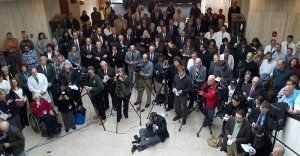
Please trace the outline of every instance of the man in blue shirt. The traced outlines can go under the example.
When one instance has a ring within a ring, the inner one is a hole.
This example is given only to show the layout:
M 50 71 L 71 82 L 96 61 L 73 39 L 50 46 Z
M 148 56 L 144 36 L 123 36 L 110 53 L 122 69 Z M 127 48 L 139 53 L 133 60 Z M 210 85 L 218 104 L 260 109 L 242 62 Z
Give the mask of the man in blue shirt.
M 258 125 L 263 126 L 264 126 L 267 131 L 268 129 L 266 124 L 269 116 L 268 112 L 269 110 L 269 104 L 267 102 L 263 102 L 260 106 L 259 108 L 254 108 L 249 115 L 248 118 L 249 123 L 252 125 L 252 129 L 253 128 Z
M 276 50 L 273 52 L 272 59 L 276 61 L 276 62 L 280 60 L 284 61 L 288 61 L 287 60 L 286 54 L 281 51 L 281 44 L 277 43 L 276 46 Z
M 277 93 L 279 92 L 281 88 L 283 88 L 285 84 L 292 74 L 292 72 L 288 69 L 284 67 L 285 65 L 284 61 L 283 60 L 279 60 L 277 63 L 277 69 L 276 67 L 273 71 L 273 76 L 272 74 L 273 80 L 273 87 L 276 89 Z

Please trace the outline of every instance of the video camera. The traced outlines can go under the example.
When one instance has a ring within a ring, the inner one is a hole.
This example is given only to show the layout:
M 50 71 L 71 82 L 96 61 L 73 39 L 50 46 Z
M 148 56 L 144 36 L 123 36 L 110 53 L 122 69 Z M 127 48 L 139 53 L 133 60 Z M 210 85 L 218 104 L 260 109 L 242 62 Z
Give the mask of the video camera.
M 140 59 L 135 62 L 137 62 L 136 65 L 135 72 L 137 72 L 137 73 L 141 71 L 144 64 L 143 60 Z
M 86 68 L 84 67 L 80 67 L 80 69 L 78 71 L 80 78 L 80 83 L 87 83 L 89 74 L 88 73 Z

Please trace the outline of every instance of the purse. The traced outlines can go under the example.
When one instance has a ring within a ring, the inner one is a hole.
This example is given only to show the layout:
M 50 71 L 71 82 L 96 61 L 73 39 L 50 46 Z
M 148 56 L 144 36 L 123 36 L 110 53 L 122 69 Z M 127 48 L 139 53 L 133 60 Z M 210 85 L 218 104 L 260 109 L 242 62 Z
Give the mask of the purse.
M 17 108 L 21 108 L 24 107 L 24 101 L 15 101 Z M 21 99 L 15 92 L 14 93 L 16 97 L 16 99 Z

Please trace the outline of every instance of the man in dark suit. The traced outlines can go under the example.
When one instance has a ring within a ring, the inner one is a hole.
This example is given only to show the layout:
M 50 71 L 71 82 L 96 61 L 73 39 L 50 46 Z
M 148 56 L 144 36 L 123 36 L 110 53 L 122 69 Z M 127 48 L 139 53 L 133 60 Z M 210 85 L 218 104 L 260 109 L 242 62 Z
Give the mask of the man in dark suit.
M 83 45 L 81 48 L 81 59 L 83 63 L 83 66 L 87 68 L 89 66 L 93 66 L 94 64 L 93 55 L 92 51 L 96 48 L 91 44 L 91 40 L 90 38 L 86 38 L 86 45 Z
M 94 67 L 95 69 L 99 69 L 100 67 L 100 62 L 102 61 L 106 61 L 107 63 L 108 59 L 108 55 L 106 49 L 102 47 L 102 42 L 100 41 L 96 41 L 95 47 L 92 51 L 93 61 L 94 59 Z
M 172 41 L 175 42 L 176 38 L 179 34 L 178 33 L 178 26 L 174 25 L 174 19 L 171 18 L 169 21 L 169 25 L 167 27 L 167 31 L 170 35 Z
M 138 22 L 136 19 L 136 15 L 134 13 L 133 15 L 132 13 L 131 18 L 128 22 L 128 28 L 130 28 L 135 29 Z
M 197 18 L 196 21 L 195 25 L 194 23 L 195 31 L 195 35 L 198 36 L 200 32 L 205 33 L 207 32 L 207 27 L 204 22 L 203 24 L 200 18 Z
M 110 47 L 113 43 L 117 43 L 118 39 L 118 35 L 115 28 L 113 26 L 111 29 L 112 35 L 111 33 L 108 37 L 108 44 Z
M 248 117 L 248 121 L 252 126 L 253 128 L 258 125 L 262 126 L 266 129 L 265 130 L 269 131 L 270 129 L 267 125 L 267 123 L 269 119 L 269 104 L 267 102 L 263 102 L 258 109 L 258 107 L 257 107 L 252 110 Z
M 241 7 L 237 6 L 237 1 L 234 1 L 233 4 L 234 5 L 230 7 L 228 13 L 228 17 L 229 25 L 231 25 L 231 15 L 234 13 L 240 13 L 240 8 Z
M 123 15 L 123 18 L 127 20 L 127 21 L 131 20 L 132 16 L 132 12 L 130 7 L 129 6 L 126 10 L 128 11 Z
M 67 29 L 72 29 L 73 28 L 77 31 L 79 31 L 80 27 L 80 25 L 77 19 L 73 18 L 72 13 L 69 13 L 68 15 L 68 19 L 66 21 Z
M 249 102 L 248 107 L 252 105 L 250 104 L 253 104 L 255 98 L 259 95 L 260 95 L 263 89 L 262 87 L 258 85 L 259 83 L 260 78 L 258 77 L 253 77 L 252 82 L 251 84 L 247 84 L 244 88 L 243 92 L 244 98 L 245 99 Z
M 60 42 L 59 44 L 56 38 L 52 38 L 51 42 L 52 46 L 52 50 L 54 51 L 55 50 L 59 51 L 66 59 L 68 55 L 68 52 L 65 51 L 64 47 Z
M 194 45 L 195 51 L 199 51 L 201 49 L 199 49 L 202 44 L 210 45 L 209 44 L 209 40 L 208 39 L 204 37 L 204 33 L 202 32 L 200 32 L 198 36 L 194 41 Z
M 155 46 L 154 45 L 150 45 L 149 50 L 149 52 L 147 54 L 150 62 L 151 61 L 153 64 L 154 66 L 158 61 L 159 55 L 156 51 L 155 53 Z
M 198 53 L 197 54 L 200 59 L 201 57 L 202 63 L 202 65 L 206 67 L 206 69 L 209 69 L 211 61 L 212 61 L 212 57 L 210 53 L 206 51 L 207 46 L 206 44 L 202 44 L 199 49 L 200 49 Z M 208 70 L 207 71 L 208 73 Z
M 96 41 L 101 41 L 102 43 L 103 44 L 107 44 L 105 43 L 106 41 L 104 35 L 103 36 L 101 27 L 97 27 L 96 32 L 96 33 L 92 35 L 92 44 L 96 44 Z
M 155 36 L 155 41 L 154 41 L 149 45 L 154 45 L 156 49 L 156 52 L 160 53 L 158 54 L 161 55 L 163 54 L 164 47 L 164 43 L 161 41 L 160 40 L 160 36 L 158 35 Z
M 2 134 L 6 136 L 3 141 L 2 144 L 5 151 L 8 151 L 5 149 L 9 149 L 7 150 L 13 152 L 8 154 L 20 156 L 24 156 L 25 154 L 24 147 L 25 149 L 25 138 L 21 130 L 14 126 L 9 124 L 7 121 L 1 121 L 0 124 L 0 130 Z
M 114 82 L 115 72 L 113 68 L 107 66 L 107 63 L 105 61 L 101 61 L 100 64 L 101 68 L 99 69 L 98 70 L 98 74 L 103 81 L 104 86 L 103 95 L 103 100 L 105 107 L 106 110 L 109 109 L 109 99 L 108 94 L 110 94 L 112 101 L 112 107 L 114 108 L 116 107 L 115 102 L 115 94 L 114 92 L 115 90 L 113 82 Z
M 126 36 L 125 34 L 124 39 L 127 43 L 127 47 L 130 47 L 131 45 L 135 45 L 134 40 L 134 36 L 132 32 L 133 32 L 133 29 L 132 28 L 128 28 L 126 32 Z
M 239 64 L 237 63 L 241 61 L 241 60 L 245 60 L 248 52 L 252 51 L 252 48 L 251 47 L 247 45 L 247 41 L 246 40 L 242 40 L 239 46 L 237 46 L 237 47 L 233 56 L 234 56 L 235 64 Z
M 159 22 L 162 18 L 163 17 L 161 11 L 160 13 L 160 9 L 157 7 L 156 6 L 151 14 L 150 18 L 151 18 L 152 23 L 159 23 Z
M 45 56 L 41 56 L 43 57 L 40 57 L 40 65 L 37 66 L 36 69 L 38 73 L 42 73 L 46 76 L 48 83 L 48 89 L 51 93 L 54 98 L 57 92 L 56 91 L 57 87 L 56 80 L 56 75 L 54 67 L 50 64 L 47 64 L 47 58 Z M 56 105 L 56 101 L 54 101 L 55 106 Z
M 171 36 L 170 35 L 167 31 L 167 30 L 166 26 L 163 26 L 162 28 L 162 32 L 158 34 L 160 38 L 160 42 L 161 40 L 166 46 L 167 44 L 167 42 L 171 40 Z
M 155 112 L 152 112 L 150 115 L 148 123 L 146 124 L 146 128 L 143 128 L 139 130 L 140 137 L 139 138 L 136 134 L 134 137 L 135 139 L 136 140 L 131 143 L 138 143 L 138 145 L 133 145 L 131 152 L 133 153 L 137 150 L 141 151 L 147 149 L 149 145 L 153 145 L 160 142 L 164 142 L 166 138 L 169 138 L 169 134 L 167 128 L 167 124 L 165 118 L 159 115 Z M 146 138 L 149 138 L 147 141 Z
M 82 50 L 80 49 L 84 42 L 82 38 L 78 38 L 78 33 L 79 32 L 75 31 L 72 33 L 72 37 L 73 37 L 71 41 L 70 39 L 70 45 L 76 45 L 77 50 L 80 51 Z
M 245 118 L 246 114 L 243 109 L 240 109 L 236 111 L 235 117 L 236 118 L 232 117 L 228 120 L 226 125 L 225 128 L 225 136 L 223 140 L 223 144 L 222 148 L 223 150 L 227 150 L 227 155 L 230 156 L 236 156 L 243 155 L 244 151 L 241 146 L 241 144 L 246 144 L 250 143 L 251 139 L 251 133 L 252 135 L 251 129 L 251 125 L 247 122 Z
M 186 42 L 187 41 L 186 32 L 183 30 L 180 35 L 181 36 L 177 36 L 176 39 L 175 44 L 176 46 L 179 50 L 182 49 Z

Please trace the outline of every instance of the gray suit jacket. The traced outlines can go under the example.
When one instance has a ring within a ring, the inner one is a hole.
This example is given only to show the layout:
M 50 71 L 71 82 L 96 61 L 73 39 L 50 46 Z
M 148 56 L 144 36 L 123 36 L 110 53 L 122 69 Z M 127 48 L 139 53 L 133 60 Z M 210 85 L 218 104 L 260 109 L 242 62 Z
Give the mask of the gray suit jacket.
M 125 57 L 125 63 L 128 64 L 128 72 L 133 72 L 136 66 L 137 60 L 140 60 L 141 59 L 141 55 L 139 51 L 136 50 L 133 54 L 133 58 L 134 57 L 132 60 L 131 52 L 130 51 L 126 52 Z M 131 61 L 135 61 L 135 64 L 130 64 Z
M 198 71 L 199 75 L 198 73 L 199 77 L 198 75 L 198 80 L 205 81 L 206 77 L 207 70 L 205 66 L 202 65 Z M 191 67 L 189 71 L 190 76 L 193 84 L 196 79 L 196 66 L 194 65 L 192 66 Z

